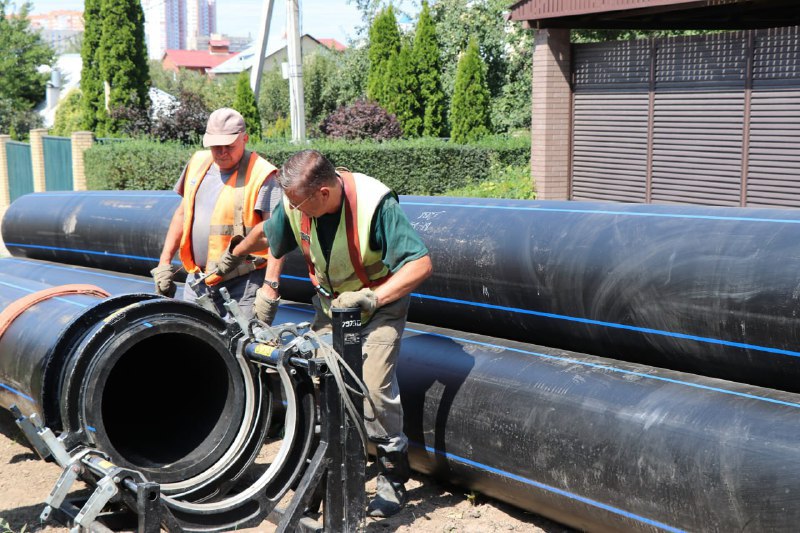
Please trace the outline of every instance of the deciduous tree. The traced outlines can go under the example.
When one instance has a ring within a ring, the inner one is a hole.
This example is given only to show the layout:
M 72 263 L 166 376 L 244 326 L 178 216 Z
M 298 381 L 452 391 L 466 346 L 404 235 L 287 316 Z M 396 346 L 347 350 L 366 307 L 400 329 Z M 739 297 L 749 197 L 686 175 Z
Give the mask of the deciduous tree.
M 6 133 L 13 132 L 19 135 L 26 133 L 30 127 L 38 125 L 38 119 L 32 111 L 34 106 L 45 99 L 45 90 L 49 74 L 38 70 L 41 65 L 53 65 L 54 52 L 41 38 L 38 32 L 30 31 L 30 24 L 27 18 L 31 7 L 30 2 L 23 2 L 18 13 L 9 12 L 12 4 L 7 0 L 0 0 L 0 100 L 4 101 L 0 108 L 0 132 Z

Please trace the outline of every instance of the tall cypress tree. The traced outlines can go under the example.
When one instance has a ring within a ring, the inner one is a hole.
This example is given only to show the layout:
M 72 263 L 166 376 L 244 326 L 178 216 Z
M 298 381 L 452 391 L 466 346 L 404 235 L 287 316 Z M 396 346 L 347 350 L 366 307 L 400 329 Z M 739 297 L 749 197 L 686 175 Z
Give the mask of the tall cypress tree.
M 487 83 L 486 68 L 480 56 L 477 42 L 473 36 L 463 56 L 459 60 L 457 68 L 454 91 L 450 112 L 451 122 L 451 140 L 460 143 L 477 140 L 490 133 L 490 111 L 491 105 L 490 94 Z
M 100 12 L 102 20 L 102 29 L 99 52 L 99 65 L 104 87 L 103 111 L 125 106 L 144 110 L 148 105 L 149 74 L 144 33 L 144 17 L 140 0 L 102 0 Z M 118 124 L 106 117 L 106 132 L 111 133 L 116 132 Z
M 440 51 L 435 24 L 430 13 L 428 2 L 423 0 L 422 7 L 416 29 L 413 50 L 413 60 L 416 70 L 420 93 L 420 102 L 423 115 L 423 136 L 439 137 L 444 135 L 446 131 L 446 120 L 445 115 L 446 105 L 444 92 L 442 88 Z
M 419 98 L 419 87 L 411 51 L 410 44 L 404 44 L 397 55 L 389 59 L 385 74 L 386 78 L 384 85 L 386 92 L 386 99 L 384 107 L 390 112 L 394 114 L 401 125 L 405 136 L 410 137 L 416 137 L 422 134 L 423 128 L 423 113 Z
M 100 112 L 104 107 L 104 94 L 102 78 L 99 65 L 99 50 L 102 31 L 101 4 L 103 0 L 85 0 L 84 9 L 84 34 L 81 48 L 82 68 L 80 86 L 82 94 L 82 124 L 85 129 L 92 131 L 96 130 Z
M 392 5 L 380 12 L 374 20 L 369 32 L 369 58 L 370 64 L 367 82 L 367 97 L 384 105 L 387 101 L 386 83 L 389 60 L 400 52 L 401 44 L 400 35 Z
M 244 117 L 248 134 L 252 141 L 260 141 L 262 136 L 261 120 L 254 94 L 250 86 L 249 79 L 249 72 L 244 71 L 238 76 L 235 97 L 233 107 Z

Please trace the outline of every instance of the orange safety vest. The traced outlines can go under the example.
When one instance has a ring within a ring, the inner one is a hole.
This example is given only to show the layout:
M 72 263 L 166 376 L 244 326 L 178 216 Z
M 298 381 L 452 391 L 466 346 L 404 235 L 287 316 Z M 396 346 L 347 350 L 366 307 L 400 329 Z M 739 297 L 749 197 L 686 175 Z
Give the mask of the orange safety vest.
M 213 270 L 217 259 L 227 250 L 233 236 L 246 236 L 253 227 L 263 220 L 255 209 L 259 191 L 265 182 L 278 169 L 255 153 L 245 151 L 238 169 L 231 175 L 216 202 L 211 219 L 211 225 L 209 233 L 207 271 Z M 192 252 L 192 228 L 194 220 L 195 197 L 202 181 L 213 162 L 213 158 L 210 151 L 198 151 L 192 157 L 187 166 L 184 183 L 183 205 L 184 211 L 183 232 L 180 245 L 180 258 L 184 267 L 188 273 L 195 273 L 200 271 Z M 267 250 L 250 255 L 266 258 Z M 266 268 L 266 262 L 262 262 L 257 268 Z M 245 176 L 240 179 L 242 172 Z

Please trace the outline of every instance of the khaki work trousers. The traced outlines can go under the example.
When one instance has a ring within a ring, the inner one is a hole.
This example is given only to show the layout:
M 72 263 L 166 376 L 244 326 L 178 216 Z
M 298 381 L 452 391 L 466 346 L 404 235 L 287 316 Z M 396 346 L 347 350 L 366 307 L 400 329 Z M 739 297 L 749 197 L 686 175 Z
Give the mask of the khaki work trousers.
M 375 413 L 372 413 L 369 403 L 365 401 L 365 418 L 375 418 L 365 422 L 368 435 L 371 441 L 386 452 L 402 452 L 407 449 L 408 440 L 403 431 L 403 412 L 396 372 L 396 365 L 411 296 L 407 296 L 390 304 L 379 308 L 362 330 L 363 368 L 363 379 L 370 393 L 370 397 L 375 406 Z M 323 334 L 332 331 L 331 320 L 322 310 L 319 300 L 319 295 L 315 295 L 312 300 L 315 310 L 315 315 L 312 329 Z

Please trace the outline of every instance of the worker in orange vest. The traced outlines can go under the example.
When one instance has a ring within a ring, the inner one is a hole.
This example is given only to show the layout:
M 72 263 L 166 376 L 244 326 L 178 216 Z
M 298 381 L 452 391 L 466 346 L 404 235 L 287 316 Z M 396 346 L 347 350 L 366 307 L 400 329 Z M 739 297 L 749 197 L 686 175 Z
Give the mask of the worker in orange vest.
M 210 114 L 202 144 L 210 150 L 198 151 L 191 157 L 173 190 L 184 198 L 173 216 L 164 243 L 158 266 L 151 271 L 157 293 L 171 297 L 175 294 L 174 276 L 177 271 L 172 264 L 172 259 L 178 251 L 182 267 L 188 272 L 183 294 L 183 300 L 192 301 L 207 293 L 221 316 L 227 315 L 218 288 L 225 287 L 247 317 L 256 317 L 271 324 L 276 306 L 263 301 L 266 293 L 258 291 L 266 283 L 276 286 L 280 268 L 280 260 L 267 265 L 267 248 L 253 251 L 247 259 L 232 256 L 229 251 L 251 232 L 261 233 L 263 223 L 281 200 L 281 190 L 274 179 L 278 169 L 257 154 L 244 149 L 249 139 L 243 116 L 231 108 L 221 108 Z M 205 283 L 194 283 L 205 275 Z M 225 275 L 215 274 L 221 268 Z

